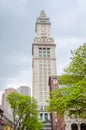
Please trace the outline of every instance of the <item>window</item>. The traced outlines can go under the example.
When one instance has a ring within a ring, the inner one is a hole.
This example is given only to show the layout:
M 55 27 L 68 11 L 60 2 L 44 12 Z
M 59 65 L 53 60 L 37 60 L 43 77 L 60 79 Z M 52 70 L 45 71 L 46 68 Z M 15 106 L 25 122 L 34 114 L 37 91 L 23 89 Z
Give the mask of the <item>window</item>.
M 39 78 L 42 78 L 42 74 L 39 74 Z
M 42 48 L 39 48 L 39 50 L 42 50 Z
M 51 68 L 48 68 L 48 71 L 51 71 Z
M 54 79 L 53 83 L 56 84 L 58 83 L 58 80 L 56 79 Z
M 49 65 L 48 63 L 48 67 L 51 67 L 50 63 Z
M 43 57 L 41 56 L 46 57 L 50 57 L 50 48 L 41 48 L 40 46 L 39 51 L 39 57 Z
M 42 50 L 39 50 L 39 53 L 42 53 Z
M 47 79 L 44 79 L 44 85 L 47 81 Z
M 39 64 L 40 67 L 42 67 L 42 64 Z
M 47 57 L 50 57 L 50 48 L 47 48 Z
M 45 97 L 48 93 L 46 92 L 44 93 Z
M 78 125 L 75 123 L 74 122 L 71 126 L 72 130 L 78 130 Z
M 54 86 L 54 90 L 58 88 L 58 86 Z
M 42 48 L 39 48 L 39 57 L 42 57 Z
M 46 48 L 43 48 L 43 57 L 46 57 Z
M 47 88 L 44 88 L 44 91 L 47 91 Z
M 40 92 L 41 97 L 43 94 L 43 92 Z
M 81 130 L 86 130 L 86 124 L 84 123 L 83 122 L 80 126 Z
M 48 115 L 49 114 L 45 113 L 45 120 L 48 120 Z
M 43 53 L 46 53 L 46 49 L 43 49 Z
M 43 66 L 45 66 L 44 71 L 45 73 L 47 69 L 46 68 L 46 64 Z
M 51 72 L 48 72 L 48 75 L 51 75 Z
M 43 120 L 43 113 L 40 113 L 40 120 Z
M 50 63 L 50 60 L 48 60 L 48 63 Z
M 44 106 L 44 111 L 47 107 L 48 106 Z
M 43 64 L 44 67 L 46 67 L 46 64 Z
M 39 71 L 42 72 L 42 68 L 39 68 Z
M 42 57 L 42 54 L 39 54 L 39 57 Z
M 43 88 L 40 87 L 40 91 L 43 91 Z
M 41 88 L 42 86 L 41 82 L 40 84 L 39 84 Z
M 48 51 L 50 51 L 50 48 L 47 48 Z
M 43 57 L 46 57 L 46 53 L 43 53 Z

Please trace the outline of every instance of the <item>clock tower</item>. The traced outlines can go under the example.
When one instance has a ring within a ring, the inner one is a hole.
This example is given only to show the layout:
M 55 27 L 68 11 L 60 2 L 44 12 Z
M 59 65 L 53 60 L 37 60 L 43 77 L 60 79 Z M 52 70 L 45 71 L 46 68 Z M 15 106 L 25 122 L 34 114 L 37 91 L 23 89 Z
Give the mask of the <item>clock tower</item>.
M 36 25 L 36 31 L 35 29 L 36 33 L 36 36 L 39 37 L 50 37 L 50 28 L 51 24 L 50 23 L 49 18 L 47 18 L 44 11 L 42 11 L 39 18 L 37 18 Z
M 50 76 L 57 75 L 56 68 L 56 61 L 55 50 L 56 44 L 54 44 L 54 40 L 51 36 L 50 34 L 50 30 L 51 24 L 49 19 L 46 15 L 44 11 L 42 10 L 39 17 L 37 19 L 35 28 L 36 36 L 34 39 L 34 41 L 32 47 L 33 63 L 32 68 L 33 66 L 33 96 L 37 101 L 39 108 L 39 116 L 40 120 L 41 120 L 46 123 L 45 124 L 44 130 L 51 130 L 51 124 L 50 113 L 45 111 L 47 104 L 47 99 L 49 99 L 49 95 L 50 89 L 48 85 L 49 77 Z

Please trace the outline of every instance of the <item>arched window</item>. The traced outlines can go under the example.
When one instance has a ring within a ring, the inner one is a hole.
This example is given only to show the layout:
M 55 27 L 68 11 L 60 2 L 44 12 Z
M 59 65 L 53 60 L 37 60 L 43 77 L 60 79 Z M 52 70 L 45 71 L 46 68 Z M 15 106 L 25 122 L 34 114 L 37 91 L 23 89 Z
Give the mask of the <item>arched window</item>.
M 86 124 L 84 123 L 83 122 L 80 126 L 80 130 L 86 130 Z
M 75 123 L 74 122 L 71 126 L 71 130 L 78 130 L 78 125 Z
M 45 120 L 48 120 L 48 113 L 45 113 Z
M 43 113 L 40 113 L 40 120 L 43 120 Z

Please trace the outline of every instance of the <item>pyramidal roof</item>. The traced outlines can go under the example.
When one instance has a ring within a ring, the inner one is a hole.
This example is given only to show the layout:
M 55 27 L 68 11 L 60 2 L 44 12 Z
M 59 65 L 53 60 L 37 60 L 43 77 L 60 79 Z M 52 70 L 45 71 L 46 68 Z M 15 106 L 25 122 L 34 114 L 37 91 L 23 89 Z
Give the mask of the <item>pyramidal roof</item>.
M 43 9 L 40 14 L 40 18 L 46 18 L 47 17 Z
M 48 17 L 46 15 L 44 11 L 45 10 L 42 10 L 39 17 L 37 19 L 36 24 L 51 24 Z

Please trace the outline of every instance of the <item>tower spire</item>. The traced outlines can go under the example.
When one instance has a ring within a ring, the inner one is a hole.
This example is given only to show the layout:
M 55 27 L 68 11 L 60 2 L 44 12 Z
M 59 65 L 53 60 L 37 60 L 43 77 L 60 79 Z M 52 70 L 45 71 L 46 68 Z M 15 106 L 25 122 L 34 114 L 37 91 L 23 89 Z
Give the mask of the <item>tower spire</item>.
M 45 10 L 42 10 L 39 17 L 37 19 L 36 24 L 41 24 L 39 23 L 44 24 L 50 24 L 49 18 L 47 17 L 44 11 Z
M 43 9 L 40 14 L 40 18 L 46 18 L 47 17 Z

